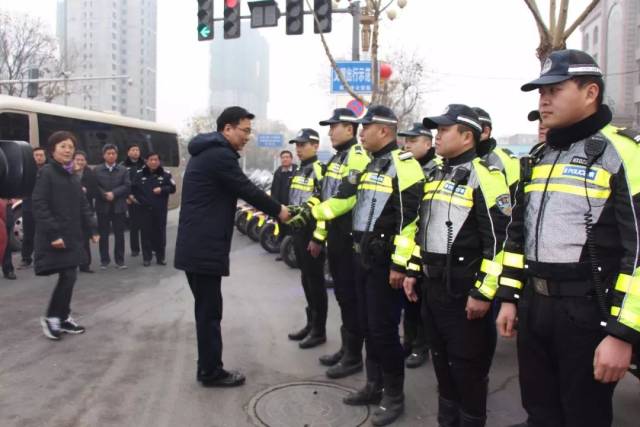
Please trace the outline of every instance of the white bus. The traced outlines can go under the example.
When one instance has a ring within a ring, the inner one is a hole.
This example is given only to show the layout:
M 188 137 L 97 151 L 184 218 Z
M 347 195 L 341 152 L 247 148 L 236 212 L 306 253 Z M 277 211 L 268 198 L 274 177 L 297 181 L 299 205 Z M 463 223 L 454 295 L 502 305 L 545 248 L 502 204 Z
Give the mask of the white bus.
M 23 98 L 0 95 L 0 139 L 28 141 L 33 147 L 45 146 L 50 135 L 55 131 L 64 130 L 74 133 L 79 141 L 77 149 L 86 152 L 88 164 L 94 166 L 103 162 L 102 147 L 108 143 L 116 145 L 119 151 L 119 162 L 125 160 L 128 146 L 135 143 L 140 147 L 143 156 L 150 151 L 156 152 L 160 155 L 164 167 L 172 173 L 177 184 L 177 192 L 170 197 L 169 207 L 174 208 L 179 205 L 182 179 L 181 160 L 177 135 L 175 128 L 153 122 L 126 117 L 116 114 L 99 112 L 35 101 Z M 21 240 L 21 227 L 19 207 L 16 212 L 16 226 L 14 239 Z

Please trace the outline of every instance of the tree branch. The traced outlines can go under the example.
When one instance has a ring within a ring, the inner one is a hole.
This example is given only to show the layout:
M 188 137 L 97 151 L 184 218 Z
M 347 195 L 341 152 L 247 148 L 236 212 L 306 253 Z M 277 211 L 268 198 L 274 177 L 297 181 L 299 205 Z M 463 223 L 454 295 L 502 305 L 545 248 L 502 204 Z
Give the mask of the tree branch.
M 568 38 L 575 30 L 588 16 L 595 8 L 599 4 L 600 0 L 592 0 L 590 4 L 586 8 L 570 27 L 564 32 L 563 37 L 566 41 Z
M 552 49 L 564 48 L 564 41 L 567 40 L 563 37 L 567 22 L 568 12 L 569 0 L 561 0 L 559 15 L 556 30 L 552 35 Z
M 551 34 L 555 34 L 556 24 L 556 0 L 550 0 L 550 7 L 549 14 L 550 18 L 549 22 L 550 22 L 549 26 L 549 30 Z
M 537 6 L 536 0 L 523 0 L 533 15 L 537 25 L 541 38 L 545 37 L 549 37 L 549 30 L 543 20 Z

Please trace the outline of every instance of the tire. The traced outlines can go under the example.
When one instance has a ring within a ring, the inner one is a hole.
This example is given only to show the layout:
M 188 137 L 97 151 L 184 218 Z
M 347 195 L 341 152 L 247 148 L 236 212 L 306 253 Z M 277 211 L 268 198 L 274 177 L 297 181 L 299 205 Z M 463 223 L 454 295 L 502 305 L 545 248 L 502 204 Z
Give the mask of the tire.
M 13 231 L 8 237 L 9 239 L 9 244 L 12 252 L 20 252 L 22 247 L 23 233 L 22 207 L 20 206 L 13 211 L 14 222 Z
M 245 211 L 241 211 L 237 217 L 236 226 L 239 232 L 246 235 L 247 233 L 247 224 L 248 226 L 247 212 Z
M 259 238 L 260 243 L 264 250 L 270 253 L 275 254 L 280 252 L 280 247 L 282 239 L 282 235 L 281 233 L 276 236 L 274 234 L 276 224 L 271 222 L 267 222 L 260 230 L 260 234 Z
M 298 268 L 298 266 L 295 254 L 293 242 L 293 237 L 291 236 L 284 237 L 280 246 L 280 254 L 285 264 L 291 268 Z
M 255 215 L 257 216 L 252 217 L 247 224 L 247 236 L 252 240 L 259 243 L 260 237 L 260 229 L 263 227 L 260 225 L 261 219 L 260 215 Z

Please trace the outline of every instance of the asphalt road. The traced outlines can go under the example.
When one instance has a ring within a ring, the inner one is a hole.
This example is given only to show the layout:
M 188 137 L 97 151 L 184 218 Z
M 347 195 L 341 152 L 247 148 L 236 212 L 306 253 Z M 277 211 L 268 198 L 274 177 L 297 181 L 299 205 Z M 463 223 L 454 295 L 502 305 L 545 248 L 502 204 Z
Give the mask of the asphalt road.
M 227 427 L 256 425 L 250 415 L 252 398 L 270 387 L 297 381 L 328 381 L 316 358 L 338 347 L 338 312 L 335 299 L 331 293 L 327 344 L 314 349 L 301 350 L 286 338 L 287 331 L 302 324 L 304 301 L 297 271 L 289 269 L 244 236 L 236 235 L 232 255 L 232 276 L 223 280 L 224 306 L 223 334 L 225 367 L 243 369 L 248 381 L 243 387 L 223 390 L 202 388 L 195 380 L 196 346 L 192 299 L 183 273 L 168 266 L 141 267 L 141 258 L 127 258 L 129 269 L 124 271 L 112 269 L 92 275 L 80 274 L 72 306 L 74 317 L 88 329 L 85 334 L 53 342 L 43 337 L 38 320 L 45 310 L 55 279 L 35 277 L 32 270 L 18 270 L 18 281 L 0 280 L 0 426 L 136 426 Z M 491 375 L 488 426 L 505 426 L 525 419 L 520 403 L 514 342 L 500 340 Z M 396 426 L 436 426 L 437 401 L 435 380 L 431 365 L 407 372 L 406 391 L 406 413 Z M 616 427 L 636 427 L 640 416 L 640 383 L 628 375 L 617 389 L 615 399 Z M 175 237 L 175 212 L 171 212 L 167 259 L 172 260 Z M 362 373 L 335 383 L 348 388 L 358 388 L 364 380 Z M 289 419 L 291 425 L 296 425 L 296 419 Z

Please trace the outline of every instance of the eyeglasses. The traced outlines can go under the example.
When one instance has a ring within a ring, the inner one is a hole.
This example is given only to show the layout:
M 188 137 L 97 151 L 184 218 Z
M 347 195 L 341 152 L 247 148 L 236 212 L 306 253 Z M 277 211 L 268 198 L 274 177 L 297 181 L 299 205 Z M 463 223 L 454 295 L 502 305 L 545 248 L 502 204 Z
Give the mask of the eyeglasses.
M 242 131 L 247 135 L 251 135 L 252 131 L 252 129 L 250 128 L 245 128 L 235 127 L 238 129 Z

